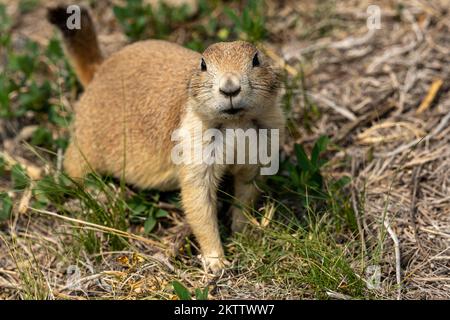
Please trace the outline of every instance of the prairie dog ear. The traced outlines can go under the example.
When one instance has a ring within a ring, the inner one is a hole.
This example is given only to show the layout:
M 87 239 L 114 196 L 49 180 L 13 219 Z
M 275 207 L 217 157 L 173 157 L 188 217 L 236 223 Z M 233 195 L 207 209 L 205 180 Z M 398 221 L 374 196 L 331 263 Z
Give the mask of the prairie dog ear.
M 259 67 L 261 65 L 260 60 L 260 55 L 258 50 L 254 55 L 252 61 L 252 66 L 255 67 Z
M 283 66 L 282 68 L 283 63 L 277 58 L 271 55 L 270 52 L 266 53 L 266 51 L 258 49 L 257 51 L 258 57 L 260 64 L 260 66 L 264 67 L 272 71 L 278 77 L 279 77 L 280 82 L 283 72 Z
M 207 71 L 207 65 L 204 58 L 203 57 L 201 58 L 200 67 L 201 71 L 203 72 Z
M 274 68 L 276 64 L 277 65 L 275 60 L 269 55 L 266 52 L 266 51 L 260 48 L 256 48 L 258 49 L 256 50 L 251 58 L 252 66 L 253 68 L 258 67 L 269 67 Z

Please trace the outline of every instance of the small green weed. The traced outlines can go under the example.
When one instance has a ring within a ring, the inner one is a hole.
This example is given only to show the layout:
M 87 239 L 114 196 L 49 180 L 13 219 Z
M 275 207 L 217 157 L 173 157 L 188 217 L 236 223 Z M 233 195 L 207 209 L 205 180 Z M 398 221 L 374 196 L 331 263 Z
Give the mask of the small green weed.
M 0 192 L 0 223 L 9 220 L 11 216 L 13 204 L 11 197 L 6 193 L 4 192 Z
M 246 5 L 243 9 L 241 14 L 234 10 L 228 7 L 224 7 L 224 11 L 230 19 L 234 25 L 234 29 L 239 38 L 243 40 L 254 42 L 259 42 L 266 38 L 268 34 L 266 27 L 265 15 L 264 11 L 265 7 L 265 4 L 263 0 L 249 0 Z
M 184 285 L 177 281 L 173 281 L 172 284 L 174 291 L 177 296 L 179 300 L 192 300 L 192 295 L 191 293 Z M 208 287 L 206 287 L 203 289 L 196 288 L 194 291 L 196 300 L 207 300 L 208 298 Z
M 183 5 L 179 7 L 172 7 L 162 2 L 161 1 L 156 9 L 149 4 L 144 4 L 143 0 L 127 0 L 125 6 L 114 6 L 113 10 L 115 15 L 122 27 L 125 33 L 131 40 L 135 41 L 149 38 L 166 39 L 175 25 L 184 21 L 187 20 L 189 11 L 187 6 Z
M 126 201 L 130 209 L 130 222 L 135 223 L 142 223 L 144 220 L 144 230 L 145 234 L 149 234 L 156 226 L 159 219 L 167 217 L 168 212 L 162 209 L 157 206 L 160 197 L 159 193 L 155 193 L 150 201 L 142 194 L 136 194 L 130 199 Z

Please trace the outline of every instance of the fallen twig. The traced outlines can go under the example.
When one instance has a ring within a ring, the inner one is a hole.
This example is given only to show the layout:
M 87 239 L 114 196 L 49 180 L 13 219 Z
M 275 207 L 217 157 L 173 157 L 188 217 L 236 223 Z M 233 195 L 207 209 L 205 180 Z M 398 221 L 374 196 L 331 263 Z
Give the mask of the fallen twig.
M 164 245 L 160 243 L 153 240 L 136 235 L 120 230 L 113 228 L 108 227 L 85 221 L 60 215 L 56 213 L 50 211 L 28 207 L 32 211 L 54 217 L 64 220 L 79 224 L 88 226 L 96 228 L 96 230 L 114 234 L 146 243 L 157 247 L 162 249 L 166 249 Z
M 385 218 L 384 225 L 387 231 L 394 243 L 395 260 L 396 264 L 395 263 L 396 275 L 396 280 L 398 288 L 397 296 L 397 300 L 401 300 L 401 289 L 402 291 L 401 282 L 401 257 L 400 252 L 399 241 L 397 236 L 390 226 L 387 218 L 386 220 Z
M 416 114 L 420 114 L 427 110 L 429 108 L 436 96 L 443 83 L 443 79 L 436 79 L 431 85 L 428 92 L 426 96 L 422 101 L 416 112 Z
M 411 222 L 413 229 L 415 239 L 419 250 L 423 251 L 423 249 L 418 233 L 418 229 L 416 219 L 416 214 L 417 210 L 416 206 L 417 196 L 419 185 L 418 181 L 419 181 L 420 172 L 423 165 L 419 165 L 413 169 L 412 178 L 412 186 L 411 197 L 410 216 Z
M 365 125 L 383 116 L 391 110 L 393 106 L 391 103 L 385 103 L 388 98 L 393 94 L 394 90 L 391 89 L 378 99 L 370 104 L 374 107 L 374 110 L 364 115 L 360 116 L 357 120 L 347 124 L 343 126 L 339 132 L 338 132 L 333 139 L 334 143 L 340 144 L 344 139 L 348 137 L 350 133 L 354 131 L 357 127 Z M 378 109 L 375 109 L 380 105 L 382 106 Z

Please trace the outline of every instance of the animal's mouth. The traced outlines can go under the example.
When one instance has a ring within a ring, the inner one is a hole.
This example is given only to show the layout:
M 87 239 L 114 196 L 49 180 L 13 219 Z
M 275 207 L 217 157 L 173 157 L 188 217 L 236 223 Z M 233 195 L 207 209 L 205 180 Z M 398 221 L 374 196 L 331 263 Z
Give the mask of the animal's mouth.
M 234 115 L 239 113 L 245 109 L 243 107 L 238 105 L 237 108 L 234 103 L 233 105 L 233 100 L 231 96 L 230 99 L 230 108 L 223 110 L 222 109 L 222 113 L 224 113 L 230 115 Z
M 222 110 L 222 114 L 223 113 L 230 115 L 234 115 L 238 113 L 239 113 L 245 109 L 243 108 L 228 108 L 230 109 Z

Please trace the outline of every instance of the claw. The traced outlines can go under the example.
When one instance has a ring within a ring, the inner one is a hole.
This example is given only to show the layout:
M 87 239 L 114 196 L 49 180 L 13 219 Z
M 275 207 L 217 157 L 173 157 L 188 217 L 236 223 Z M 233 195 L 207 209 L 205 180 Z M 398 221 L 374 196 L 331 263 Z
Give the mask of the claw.
M 230 265 L 230 262 L 228 261 L 223 257 L 206 256 L 202 256 L 201 258 L 205 272 L 211 271 L 213 274 L 217 275 L 221 273 L 225 268 L 225 267 Z

